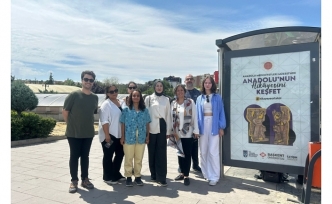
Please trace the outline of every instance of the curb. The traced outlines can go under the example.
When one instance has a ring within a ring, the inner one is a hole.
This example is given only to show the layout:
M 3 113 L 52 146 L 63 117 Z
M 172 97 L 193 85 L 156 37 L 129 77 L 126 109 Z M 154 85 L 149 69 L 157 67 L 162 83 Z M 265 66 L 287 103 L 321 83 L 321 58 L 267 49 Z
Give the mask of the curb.
M 38 138 L 22 140 L 15 141 L 11 141 L 11 147 L 17 147 L 29 145 L 44 143 L 60 140 L 68 138 L 64 135 L 62 136 L 51 136 L 44 138 Z M 98 133 L 98 131 L 95 131 L 95 135 L 99 134 Z

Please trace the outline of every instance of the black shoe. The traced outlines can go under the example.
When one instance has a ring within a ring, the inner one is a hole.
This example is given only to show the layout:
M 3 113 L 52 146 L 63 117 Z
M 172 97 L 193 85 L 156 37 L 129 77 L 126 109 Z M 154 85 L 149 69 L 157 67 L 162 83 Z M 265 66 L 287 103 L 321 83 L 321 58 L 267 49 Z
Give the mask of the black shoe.
M 88 189 L 93 189 L 94 187 L 94 186 L 89 180 L 91 179 L 88 178 L 84 178 L 86 179 L 82 180 L 81 186 Z
M 197 172 L 202 172 L 200 167 L 198 165 L 197 167 L 193 167 L 193 170 Z
M 184 175 L 181 174 L 177 176 L 174 180 L 178 181 L 179 180 L 184 180 Z
M 169 184 L 165 183 L 167 182 L 165 181 L 162 182 L 158 182 L 159 185 L 163 187 L 165 187 Z
M 156 178 L 151 176 L 150 182 L 151 181 L 152 182 L 156 182 Z
M 190 181 L 188 177 L 186 178 L 184 178 L 184 185 L 187 186 L 190 184 Z
M 132 187 L 133 185 L 132 178 L 131 177 L 127 177 L 126 184 L 127 187 Z
M 143 186 L 144 185 L 141 179 L 141 177 L 136 177 L 135 180 L 136 185 L 141 186 Z

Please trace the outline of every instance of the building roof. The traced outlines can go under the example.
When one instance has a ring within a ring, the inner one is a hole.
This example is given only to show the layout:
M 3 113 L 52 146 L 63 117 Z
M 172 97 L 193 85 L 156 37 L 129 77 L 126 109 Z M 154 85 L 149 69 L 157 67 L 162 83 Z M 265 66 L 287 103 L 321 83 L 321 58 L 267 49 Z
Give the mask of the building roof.
M 296 26 L 291 26 L 287 27 L 279 27 L 263 29 L 251 31 L 232 36 L 225 39 L 216 39 L 216 45 L 220 48 L 224 47 L 228 50 L 238 50 L 258 48 L 277 46 L 296 44 L 307 43 L 312 42 L 316 42 L 320 39 L 321 31 L 321 27 Z
M 67 94 L 77 90 L 81 90 L 81 88 L 79 87 L 74 86 L 60 85 L 46 85 L 47 86 L 46 89 L 49 91 L 53 90 L 53 92 L 56 92 L 60 94 Z M 24 84 L 26 85 L 35 93 L 40 93 L 39 90 L 45 91 L 43 90 L 45 90 L 45 84 Z
M 69 94 L 36 94 L 36 96 L 38 99 L 38 107 L 44 106 L 48 107 L 57 106 L 63 106 L 65 100 L 68 95 Z M 98 105 L 100 108 L 100 106 L 105 100 L 105 94 L 96 94 L 98 97 Z M 118 94 L 118 99 L 121 100 L 130 94 Z

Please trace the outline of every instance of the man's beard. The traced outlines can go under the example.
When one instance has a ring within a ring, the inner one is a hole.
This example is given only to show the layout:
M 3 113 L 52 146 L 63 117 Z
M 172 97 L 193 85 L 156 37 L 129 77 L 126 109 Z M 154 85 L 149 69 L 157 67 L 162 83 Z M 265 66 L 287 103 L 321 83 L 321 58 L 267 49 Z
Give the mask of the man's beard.
M 193 83 L 188 83 L 186 86 L 186 88 L 190 90 L 194 88 Z

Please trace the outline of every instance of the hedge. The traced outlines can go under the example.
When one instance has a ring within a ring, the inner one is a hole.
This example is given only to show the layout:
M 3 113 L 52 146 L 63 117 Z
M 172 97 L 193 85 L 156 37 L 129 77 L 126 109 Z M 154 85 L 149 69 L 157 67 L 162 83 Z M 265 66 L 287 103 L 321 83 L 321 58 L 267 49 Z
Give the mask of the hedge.
M 21 116 L 19 116 L 17 112 L 12 110 L 11 113 L 11 141 L 22 140 L 26 139 L 39 138 L 44 138 L 49 136 L 49 135 L 53 130 L 56 124 L 56 120 L 52 118 L 45 118 L 31 112 L 22 112 Z

